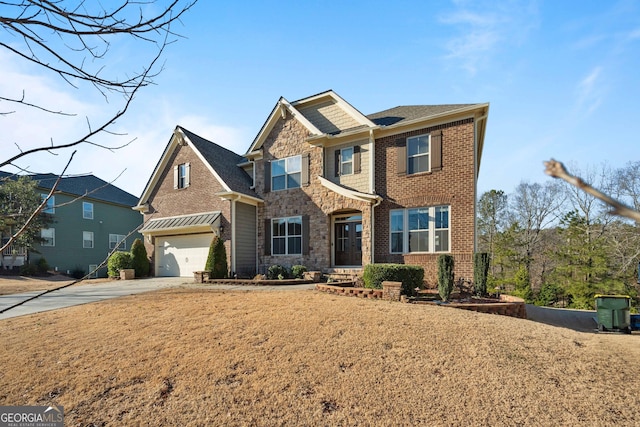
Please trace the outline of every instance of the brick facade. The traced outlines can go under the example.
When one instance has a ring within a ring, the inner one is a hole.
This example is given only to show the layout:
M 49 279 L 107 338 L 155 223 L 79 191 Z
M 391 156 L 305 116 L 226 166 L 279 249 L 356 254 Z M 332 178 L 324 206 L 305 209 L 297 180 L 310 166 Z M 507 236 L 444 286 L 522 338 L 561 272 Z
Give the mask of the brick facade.
M 229 264 L 231 251 L 230 245 L 231 229 L 229 222 L 230 217 L 230 202 L 214 194 L 223 190 L 221 184 L 214 178 L 207 167 L 187 144 L 178 146 L 171 156 L 160 176 L 161 178 L 152 191 L 149 198 L 149 213 L 144 214 L 144 221 L 165 217 L 194 214 L 215 211 L 221 211 L 221 224 L 224 228 L 223 237 L 225 244 Z M 190 186 L 180 189 L 174 189 L 173 172 L 173 167 L 185 163 L 190 163 Z M 150 242 L 145 238 L 145 248 L 153 263 L 155 252 L 154 241 Z
M 455 277 L 472 278 L 475 225 L 475 201 L 474 124 L 472 118 L 447 124 L 384 137 L 376 140 L 375 171 L 376 191 L 384 200 L 375 210 L 375 263 L 389 262 L 419 265 L 425 269 L 425 281 L 432 285 L 437 283 L 437 254 L 390 254 L 390 213 L 391 209 L 450 205 L 450 252 L 455 258 Z M 399 175 L 396 169 L 397 159 L 396 140 L 430 133 L 436 130 L 442 130 L 442 147 L 443 168 L 439 171 L 409 175 L 405 174 Z

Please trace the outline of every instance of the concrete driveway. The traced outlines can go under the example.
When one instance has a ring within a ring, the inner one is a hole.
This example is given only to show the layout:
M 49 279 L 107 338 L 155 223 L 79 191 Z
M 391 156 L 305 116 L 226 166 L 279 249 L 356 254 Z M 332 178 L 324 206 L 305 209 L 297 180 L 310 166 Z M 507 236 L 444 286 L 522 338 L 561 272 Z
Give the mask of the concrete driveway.
M 30 314 L 94 302 L 166 288 L 174 287 L 193 282 L 193 278 L 177 277 L 156 277 L 132 280 L 103 282 L 94 284 L 73 285 L 62 289 L 50 292 L 0 314 L 0 320 Z M 25 293 L 0 296 L 0 311 L 39 294 L 44 291 L 34 291 Z

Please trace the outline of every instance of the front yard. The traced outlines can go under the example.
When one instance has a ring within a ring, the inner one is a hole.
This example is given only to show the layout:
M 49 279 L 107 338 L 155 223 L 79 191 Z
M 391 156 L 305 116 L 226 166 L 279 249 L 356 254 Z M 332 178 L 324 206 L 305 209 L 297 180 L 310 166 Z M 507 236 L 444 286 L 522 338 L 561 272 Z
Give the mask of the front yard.
M 172 289 L 0 321 L 1 348 L 0 353 L 0 405 L 57 404 L 65 406 L 66 425 L 414 425 L 519 425 L 634 424 L 640 416 L 637 398 L 640 387 L 640 336 L 587 334 L 513 318 L 436 307 L 346 298 L 310 291 L 220 291 L 201 289 Z

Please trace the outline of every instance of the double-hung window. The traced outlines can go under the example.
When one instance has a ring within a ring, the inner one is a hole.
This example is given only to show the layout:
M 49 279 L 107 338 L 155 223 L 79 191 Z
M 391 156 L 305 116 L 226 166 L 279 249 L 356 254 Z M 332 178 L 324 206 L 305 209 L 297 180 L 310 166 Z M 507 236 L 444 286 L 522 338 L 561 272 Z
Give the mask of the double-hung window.
M 41 229 L 41 238 L 43 239 L 40 246 L 55 247 L 55 229 L 53 228 L 50 228 L 46 229 Z
M 302 255 L 302 216 L 294 216 L 296 217 L 276 218 L 271 220 L 272 230 L 271 236 L 272 245 L 272 249 L 271 253 L 274 255 Z
M 190 183 L 190 163 L 185 163 L 174 166 L 174 189 L 181 189 L 189 187 Z
M 430 153 L 430 135 L 423 135 L 421 136 L 413 137 L 407 139 L 407 150 L 408 162 L 407 173 L 412 174 L 430 171 L 429 153 Z
M 352 174 L 354 170 L 353 163 L 353 157 L 354 151 L 353 147 L 348 147 L 350 148 L 345 148 L 341 149 L 340 154 L 340 175 L 348 175 Z
M 52 195 L 47 201 L 45 206 L 42 212 L 49 214 L 54 214 L 55 212 L 55 196 Z M 41 200 L 43 201 L 47 198 L 47 194 L 41 194 Z
M 394 210 L 390 211 L 390 253 L 440 252 L 448 252 L 450 245 L 449 206 L 435 206 L 431 207 L 424 207 Z
M 299 155 L 282 159 L 271 161 L 271 189 L 274 191 L 295 188 L 299 188 L 301 185 L 302 165 L 301 156 Z
M 86 219 L 90 219 L 92 220 L 94 218 L 93 213 L 93 203 L 87 202 L 83 202 L 82 207 L 83 205 L 83 218 Z
M 83 248 L 94 248 L 94 233 L 92 232 L 87 231 L 83 231 Z
M 126 250 L 126 237 L 125 235 L 113 234 L 109 234 L 109 249 L 114 249 L 117 247 L 118 250 Z

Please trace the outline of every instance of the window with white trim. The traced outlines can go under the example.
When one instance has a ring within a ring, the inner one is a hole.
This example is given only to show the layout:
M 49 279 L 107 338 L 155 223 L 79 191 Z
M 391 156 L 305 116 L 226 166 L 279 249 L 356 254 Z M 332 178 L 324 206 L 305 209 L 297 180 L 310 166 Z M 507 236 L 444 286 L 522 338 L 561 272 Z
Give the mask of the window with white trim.
M 41 243 L 41 246 L 45 247 L 55 247 L 55 229 L 53 228 L 50 228 L 46 229 L 41 229 L 41 238 L 43 239 Z
M 93 203 L 89 202 L 83 202 L 82 206 L 83 208 L 83 218 L 86 219 L 90 219 L 92 220 L 94 218 L 93 213 L 94 215 L 93 207 Z
M 450 206 L 432 206 L 394 210 L 390 211 L 390 253 L 408 253 L 425 252 L 429 253 L 446 252 L 450 251 L 450 227 L 449 222 Z
M 294 216 L 296 217 L 278 218 L 271 219 L 272 229 L 271 237 L 272 247 L 271 255 L 302 255 L 302 216 Z
M 83 231 L 83 248 L 93 248 L 94 246 L 94 233 L 92 232 L 87 231 Z
M 348 175 L 352 174 L 354 170 L 353 163 L 353 158 L 354 150 L 353 146 L 348 148 L 344 148 L 340 150 L 340 175 Z
M 271 161 L 271 190 L 274 191 L 301 187 L 302 164 L 301 155 L 289 157 L 282 159 Z
M 98 278 L 98 265 L 96 264 L 90 264 L 88 268 L 89 276 L 87 277 L 92 278 Z
M 430 154 L 430 135 L 421 135 L 423 136 L 412 137 L 407 139 L 407 155 L 408 159 L 407 170 L 407 174 L 412 174 L 430 171 L 429 152 Z
M 182 163 L 184 164 L 174 165 L 174 189 L 181 189 L 189 187 L 190 183 L 190 163 Z
M 54 214 L 55 212 L 55 196 L 52 195 L 47 201 L 45 206 L 42 212 L 45 213 L 50 214 Z M 41 194 L 41 200 L 44 201 L 47 197 L 48 194 Z
M 117 250 L 126 250 L 126 237 L 125 235 L 115 234 L 109 234 L 109 249 L 115 249 L 117 245 Z

